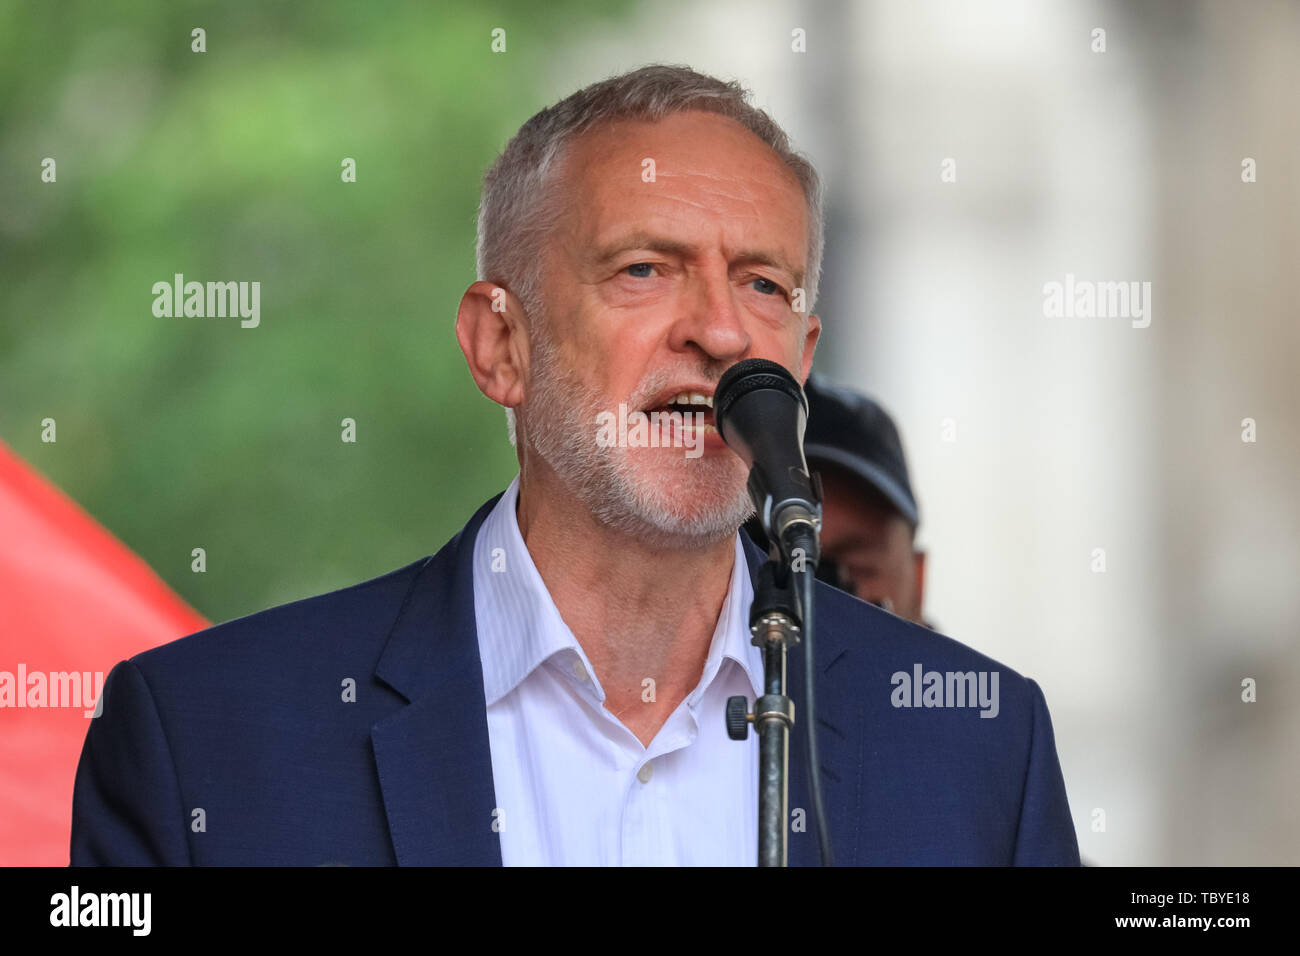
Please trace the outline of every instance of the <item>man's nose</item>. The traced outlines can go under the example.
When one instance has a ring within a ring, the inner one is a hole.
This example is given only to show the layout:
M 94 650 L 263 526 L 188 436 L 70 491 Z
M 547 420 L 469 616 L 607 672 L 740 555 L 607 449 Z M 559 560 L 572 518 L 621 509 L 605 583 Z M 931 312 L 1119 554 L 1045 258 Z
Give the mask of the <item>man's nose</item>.
M 684 301 L 679 305 L 680 313 L 671 331 L 670 344 L 674 350 L 685 351 L 694 345 L 715 360 L 737 360 L 747 353 L 752 341 L 743 321 L 743 316 L 736 300 L 736 292 L 724 267 L 697 272 L 688 285 L 688 291 Z

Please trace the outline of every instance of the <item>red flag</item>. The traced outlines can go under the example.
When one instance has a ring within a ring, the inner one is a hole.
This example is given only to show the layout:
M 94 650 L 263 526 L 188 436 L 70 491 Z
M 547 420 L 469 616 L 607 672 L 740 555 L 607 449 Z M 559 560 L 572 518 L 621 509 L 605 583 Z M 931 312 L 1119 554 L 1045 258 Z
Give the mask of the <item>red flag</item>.
M 76 767 L 104 677 L 118 661 L 206 627 L 207 622 L 167 587 L 139 557 L 0 442 L 0 865 L 68 865 L 72 794 Z

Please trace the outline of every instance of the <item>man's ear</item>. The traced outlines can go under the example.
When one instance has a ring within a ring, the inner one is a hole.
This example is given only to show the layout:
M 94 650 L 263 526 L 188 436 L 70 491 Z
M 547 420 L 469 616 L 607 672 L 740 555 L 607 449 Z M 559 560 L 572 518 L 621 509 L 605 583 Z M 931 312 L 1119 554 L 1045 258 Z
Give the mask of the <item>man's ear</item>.
M 456 335 L 472 376 L 483 394 L 495 402 L 509 408 L 516 408 L 523 400 L 528 368 L 528 345 L 526 328 L 522 320 L 523 311 L 517 299 L 504 286 L 484 281 L 475 281 L 464 294 L 457 311 Z
M 808 326 L 803 345 L 803 352 L 801 360 L 801 381 L 806 382 L 811 370 L 814 355 L 821 329 L 821 323 L 818 316 L 814 314 L 808 316 Z

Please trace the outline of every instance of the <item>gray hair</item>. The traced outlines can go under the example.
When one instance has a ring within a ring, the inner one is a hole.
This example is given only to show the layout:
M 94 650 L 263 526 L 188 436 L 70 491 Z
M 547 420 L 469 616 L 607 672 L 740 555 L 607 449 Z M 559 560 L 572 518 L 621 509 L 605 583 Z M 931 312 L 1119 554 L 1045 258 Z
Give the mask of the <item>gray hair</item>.
M 569 144 L 580 134 L 617 118 L 657 121 L 675 113 L 700 109 L 736 120 L 769 146 L 797 177 L 807 204 L 808 238 L 804 318 L 813 311 L 819 284 L 824 241 L 823 188 L 813 164 L 792 148 L 788 135 L 766 112 L 749 104 L 750 92 L 736 81 L 726 82 L 683 66 L 651 65 L 586 86 L 526 121 L 485 174 L 477 222 L 476 267 L 478 280 L 497 282 L 512 290 L 530 316 L 542 314 L 540 248 L 564 209 L 563 196 L 550 186 Z M 512 445 L 515 439 L 514 415 L 507 409 Z

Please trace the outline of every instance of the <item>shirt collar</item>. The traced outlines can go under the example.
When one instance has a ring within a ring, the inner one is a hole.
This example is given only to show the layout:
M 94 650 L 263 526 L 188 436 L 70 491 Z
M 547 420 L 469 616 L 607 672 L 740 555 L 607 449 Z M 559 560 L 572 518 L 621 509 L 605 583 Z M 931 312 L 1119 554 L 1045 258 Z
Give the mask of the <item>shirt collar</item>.
M 516 688 L 534 670 L 554 655 L 570 651 L 596 680 L 590 661 L 557 610 L 522 538 L 516 514 L 519 483 L 518 474 L 482 524 L 474 546 L 473 569 L 475 611 L 483 670 L 486 705 L 491 706 Z M 756 698 L 762 695 L 764 685 L 761 651 L 751 643 L 748 621 L 753 592 L 744 547 L 737 532 L 733 567 L 729 586 L 699 685 L 687 698 L 693 707 L 715 678 L 725 660 L 731 659 L 743 668 Z M 603 702 L 604 694 L 597 684 L 597 693 Z

